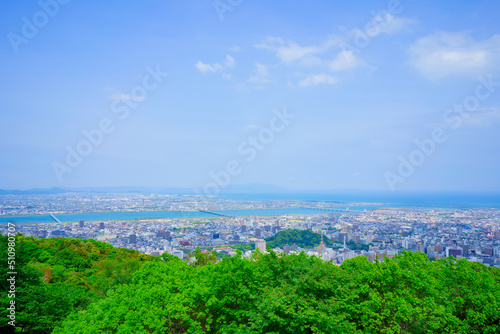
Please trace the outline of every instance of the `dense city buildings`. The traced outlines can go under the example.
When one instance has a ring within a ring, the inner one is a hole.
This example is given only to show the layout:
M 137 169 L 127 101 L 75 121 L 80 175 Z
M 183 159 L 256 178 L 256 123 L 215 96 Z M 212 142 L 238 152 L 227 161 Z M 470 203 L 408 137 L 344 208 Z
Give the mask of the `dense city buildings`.
M 309 249 L 304 249 L 292 244 L 273 249 L 277 252 L 291 253 L 300 252 L 318 256 L 325 260 L 340 264 L 345 260 L 357 256 L 365 256 L 371 261 L 394 255 L 404 250 L 426 253 L 431 259 L 453 256 L 483 263 L 488 266 L 500 266 L 500 210 L 488 208 L 458 209 L 407 209 L 386 207 L 372 210 L 335 212 L 326 210 L 321 214 L 291 214 L 276 216 L 217 216 L 198 218 L 140 219 L 129 220 L 81 221 L 65 223 L 55 221 L 48 223 L 17 223 L 17 231 L 24 235 L 39 238 L 61 237 L 88 238 L 104 241 L 117 247 L 134 249 L 147 254 L 160 255 L 166 252 L 182 258 L 197 248 L 216 251 L 220 254 L 233 255 L 241 248 L 244 256 L 251 256 L 252 250 L 266 251 L 266 239 L 289 229 L 314 231 L 334 243 L 329 248 L 322 242 Z M 153 207 L 163 210 L 167 206 L 183 209 L 194 208 L 193 197 L 169 196 L 170 202 L 161 196 L 151 195 L 137 195 L 133 207 L 124 194 L 118 194 L 114 202 L 121 203 L 110 207 L 112 194 L 100 195 L 107 200 L 88 205 L 94 209 L 98 207 L 119 210 L 124 208 L 124 203 L 128 203 L 136 210 L 145 210 Z M 307 203 L 296 201 L 251 201 L 214 199 L 213 203 L 204 202 L 203 207 L 211 210 L 233 208 L 278 207 L 283 208 L 306 207 L 335 207 L 335 203 Z M 56 203 L 35 206 L 43 200 L 37 195 L 37 201 L 30 197 L 22 199 L 2 198 L 0 210 L 12 212 L 43 212 Z M 76 198 L 58 203 L 58 210 L 62 212 L 74 212 Z M 162 206 L 153 206 L 149 201 L 153 198 L 163 202 Z M 81 201 L 96 195 L 76 195 Z M 1 232 L 6 233 L 6 224 L 1 224 Z M 144 202 L 145 208 L 138 206 Z

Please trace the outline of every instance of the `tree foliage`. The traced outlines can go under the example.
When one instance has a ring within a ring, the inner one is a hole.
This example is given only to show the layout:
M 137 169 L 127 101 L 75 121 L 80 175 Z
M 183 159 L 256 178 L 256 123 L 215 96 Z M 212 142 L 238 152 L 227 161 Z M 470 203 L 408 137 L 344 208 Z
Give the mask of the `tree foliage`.
M 361 243 L 357 243 L 353 240 L 349 240 L 351 241 L 347 242 L 347 247 L 352 250 L 362 250 L 367 251 L 369 250 L 369 246 L 370 245 Z
M 447 258 L 431 262 L 425 254 L 408 252 L 372 264 L 364 255 L 346 260 L 340 267 L 303 253 L 291 255 L 255 252 L 252 258 L 241 257 L 241 254 L 218 261 L 213 253 L 197 250 L 184 261 L 166 254 L 158 258 L 151 258 L 126 250 L 115 249 L 108 245 L 79 240 L 52 241 L 49 247 L 40 247 L 51 254 L 48 258 L 31 246 L 25 246 L 38 259 L 44 256 L 45 262 L 36 262 L 26 254 L 23 266 L 30 298 L 26 299 L 24 308 L 18 312 L 25 333 L 49 333 L 55 325 L 54 333 L 349 333 L 500 333 L 500 269 L 461 259 Z M 61 257 L 61 251 L 67 248 L 75 252 L 62 252 L 73 260 L 77 254 L 84 254 L 83 259 L 90 258 L 94 246 L 102 251 L 94 262 L 78 262 L 71 268 Z M 54 273 L 60 279 L 41 279 L 45 274 L 39 268 L 62 265 L 62 273 Z M 125 266 L 112 271 L 111 264 L 114 259 L 121 259 Z M 21 244 L 33 244 L 38 247 L 45 242 L 26 238 Z M 66 275 L 64 270 L 84 274 L 77 280 L 78 275 Z
M 231 249 L 232 248 L 236 250 L 240 250 L 238 251 L 244 252 L 250 250 L 255 250 L 255 243 L 241 243 L 239 244 L 231 245 Z
M 282 248 L 287 245 L 291 246 L 295 244 L 296 245 L 302 248 L 308 248 L 317 247 L 320 243 L 321 239 L 321 235 L 312 231 L 306 230 L 287 229 L 279 232 L 275 235 L 269 238 L 265 239 L 267 244 L 272 248 L 278 247 Z M 324 244 L 328 247 L 332 246 L 333 242 L 329 238 L 324 237 Z
M 33 333 L 51 333 L 54 327 L 71 313 L 82 310 L 95 301 L 106 296 L 106 293 L 110 288 L 129 283 L 132 279 L 133 273 L 139 269 L 145 261 L 157 260 L 133 250 L 115 248 L 111 245 L 93 240 L 62 238 L 38 239 L 31 237 L 25 237 L 19 234 L 16 238 L 15 245 L 16 291 L 16 326 L 24 332 Z M 7 325 L 6 308 L 10 300 L 5 293 L 0 297 L 1 307 L 0 329 L 2 333 L 12 331 L 12 326 Z M 0 274 L 0 286 L 3 291 L 8 291 L 7 270 L 2 270 Z M 7 260 L 7 248 L 8 238 L 0 235 L 0 241 L 3 258 Z

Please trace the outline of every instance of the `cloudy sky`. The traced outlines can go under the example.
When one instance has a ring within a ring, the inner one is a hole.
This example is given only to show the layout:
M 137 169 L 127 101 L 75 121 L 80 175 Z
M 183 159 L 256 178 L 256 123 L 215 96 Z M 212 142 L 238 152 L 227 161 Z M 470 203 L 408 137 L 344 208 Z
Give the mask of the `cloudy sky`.
M 500 190 L 500 30 L 498 1 L 320 1 L 202 0 L 170 1 L 96 1 L 44 0 L 3 2 L 0 14 L 0 107 L 0 188 L 21 189 L 36 187 L 113 186 L 201 187 L 216 183 L 220 189 L 229 184 L 264 183 L 293 189 L 444 190 Z

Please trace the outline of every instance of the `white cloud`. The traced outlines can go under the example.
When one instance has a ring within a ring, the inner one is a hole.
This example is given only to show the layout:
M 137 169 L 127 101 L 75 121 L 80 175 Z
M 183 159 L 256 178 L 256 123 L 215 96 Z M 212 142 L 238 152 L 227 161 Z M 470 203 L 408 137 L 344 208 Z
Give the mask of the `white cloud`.
M 394 34 L 399 32 L 408 30 L 419 21 L 404 17 L 398 17 L 388 13 L 379 13 L 364 25 L 360 28 L 356 27 L 352 29 L 348 29 L 341 27 L 344 33 L 341 37 L 345 43 L 349 43 L 363 36 L 363 38 L 374 38 L 382 33 L 389 34 Z
M 339 81 L 338 80 L 338 79 L 332 76 L 325 74 L 317 74 L 315 75 L 311 75 L 300 81 L 298 84 L 301 87 L 306 87 L 319 84 L 333 84 Z
M 361 34 L 373 38 L 381 33 L 392 34 L 407 29 L 418 21 L 403 17 L 397 17 L 389 13 L 385 14 L 382 13 L 377 15 L 373 18 L 362 28 L 366 29 L 363 31 L 358 28 L 348 29 L 341 28 L 342 32 L 336 35 L 331 35 L 322 43 L 315 45 L 302 46 L 292 41 L 286 41 L 279 37 L 267 37 L 263 43 L 255 45 L 256 48 L 264 49 L 274 52 L 276 57 L 285 65 L 297 64 L 303 66 L 310 66 L 323 65 L 329 61 L 319 57 L 328 52 L 335 47 L 335 52 L 339 52 L 343 46 L 353 43 L 354 44 Z M 349 55 L 351 60 L 349 70 L 363 64 L 360 62 L 354 62 L 354 55 Z M 340 67 L 344 69 L 345 65 Z
M 223 77 L 226 79 L 231 79 L 232 77 L 231 73 L 227 73 L 227 70 L 235 66 L 235 59 L 231 56 L 230 55 L 226 55 L 226 57 L 224 65 L 217 63 L 211 64 L 213 65 L 203 63 L 202 61 L 197 61 L 199 62 L 195 64 L 195 66 L 198 70 L 199 71 L 204 74 L 211 73 L 221 72 Z
M 195 66 L 200 72 L 205 74 L 206 73 L 212 72 L 213 73 L 218 71 L 222 69 L 222 67 L 220 64 L 216 63 L 212 65 L 206 64 L 200 61 L 197 61 L 199 62 L 195 64 Z
M 226 55 L 226 61 L 225 63 L 226 67 L 231 68 L 234 66 L 235 62 L 234 58 L 229 55 Z
M 358 28 L 348 29 L 340 27 L 340 33 L 331 35 L 319 43 L 304 45 L 278 37 L 267 37 L 262 43 L 254 45 L 256 48 L 271 51 L 279 61 L 278 65 L 284 65 L 288 67 L 295 67 L 320 68 L 319 72 L 330 71 L 334 72 L 354 70 L 361 67 L 367 68 L 373 71 L 375 67 L 370 65 L 361 58 L 357 51 L 353 51 L 349 46 L 358 50 L 363 47 L 358 46 L 361 34 L 370 39 L 380 34 L 392 34 L 407 29 L 418 21 L 403 17 L 397 17 L 386 12 L 380 12 L 363 26 L 363 31 Z M 320 84 L 332 84 L 338 82 L 338 78 L 324 73 L 322 74 L 307 73 L 302 75 L 304 79 L 295 84 L 302 87 Z M 268 66 L 257 63 L 255 72 L 247 81 L 260 84 L 269 82 Z M 294 83 L 288 81 L 288 87 L 295 87 Z
M 250 76 L 248 80 L 249 82 L 259 84 L 265 84 L 270 82 L 268 68 L 267 66 L 256 62 L 255 67 L 254 74 Z
M 145 97 L 143 96 L 133 96 L 129 94 L 121 93 L 117 93 L 112 95 L 109 97 L 111 100 L 132 101 L 134 101 L 139 102 L 145 100 Z
M 404 17 L 397 17 L 389 13 L 385 14 L 374 17 L 373 21 L 379 23 L 378 25 L 381 33 L 392 34 L 402 31 L 407 30 L 412 26 L 418 22 L 416 20 Z
M 329 66 L 332 71 L 337 71 L 353 69 L 359 66 L 361 63 L 354 53 L 351 51 L 347 51 L 346 50 L 339 52 L 339 53 L 335 59 L 329 63 Z
M 268 50 L 274 52 L 278 59 L 285 64 L 289 65 L 296 62 L 300 62 L 301 65 L 308 66 L 320 64 L 321 60 L 314 55 L 324 53 L 328 48 L 328 42 L 321 46 L 301 46 L 293 42 L 287 42 L 278 37 L 268 37 L 263 44 L 254 45 L 256 46 L 254 47 Z
M 255 45 L 259 48 L 273 51 L 283 65 L 290 66 L 318 67 L 335 72 L 355 69 L 363 64 L 352 51 L 341 50 L 342 41 L 340 37 L 336 36 L 330 36 L 323 44 L 315 46 L 301 46 L 293 42 L 287 42 L 280 38 L 267 38 L 264 44 Z M 323 73 L 321 74 L 314 74 L 306 75 L 306 77 L 297 83 L 298 86 L 305 87 L 321 84 L 332 84 L 338 82 L 338 78 Z M 267 67 L 259 63 L 256 70 L 257 74 L 255 74 L 248 80 L 252 82 L 259 82 L 264 83 L 268 81 Z M 334 46 L 338 49 L 337 53 L 333 60 L 328 59 L 326 55 L 321 56 Z M 288 87 L 294 87 L 294 83 L 288 82 Z
M 410 59 L 410 63 L 422 74 L 432 80 L 441 79 L 450 76 L 474 76 L 483 75 L 493 71 L 499 68 L 500 56 L 500 35 L 494 35 L 490 38 L 482 41 L 476 41 L 466 32 L 451 33 L 439 31 L 431 35 L 419 39 L 409 48 Z
M 267 37 L 262 43 L 254 45 L 255 48 L 272 52 L 279 61 L 279 65 L 316 68 L 315 73 L 329 71 L 335 72 L 352 70 L 363 67 L 373 70 L 375 68 L 365 62 L 358 54 L 348 47 L 352 43 L 356 49 L 361 47 L 356 46 L 361 34 L 373 38 L 381 33 L 392 34 L 406 29 L 417 21 L 408 18 L 400 17 L 381 11 L 363 26 L 363 31 L 358 28 L 348 29 L 340 28 L 340 33 L 331 35 L 318 43 L 307 45 L 303 45 L 278 37 Z M 199 61 L 194 65 L 202 74 L 219 73 L 226 79 L 233 79 L 230 71 L 235 65 L 235 59 L 230 55 L 226 55 L 224 62 L 210 64 Z M 303 87 L 321 84 L 332 84 L 338 82 L 338 78 L 324 73 L 322 74 L 306 73 L 300 75 L 303 79 L 295 83 L 288 81 L 288 87 L 298 86 Z M 269 71 L 270 66 L 257 62 L 254 70 L 247 81 L 253 84 L 255 88 L 263 88 L 265 84 L 271 82 Z M 229 49 L 233 52 L 238 52 L 242 50 L 238 45 Z M 241 83 L 238 87 L 245 87 Z

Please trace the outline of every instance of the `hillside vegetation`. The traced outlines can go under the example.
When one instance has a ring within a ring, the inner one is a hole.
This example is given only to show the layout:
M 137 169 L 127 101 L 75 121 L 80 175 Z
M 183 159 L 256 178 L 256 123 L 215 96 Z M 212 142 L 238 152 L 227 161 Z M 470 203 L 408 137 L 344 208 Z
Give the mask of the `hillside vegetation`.
M 287 245 L 291 246 L 295 244 L 296 245 L 302 248 L 311 248 L 316 247 L 320 244 L 321 238 L 321 234 L 313 232 L 309 230 L 305 230 L 287 229 L 279 232 L 273 236 L 266 239 L 266 244 L 273 248 L 277 247 L 282 248 Z M 331 247 L 334 243 L 324 236 L 324 243 L 327 247 Z
M 345 261 L 340 267 L 302 253 L 290 255 L 273 253 L 263 254 L 256 252 L 253 258 L 229 257 L 218 263 L 212 253 L 195 252 L 193 261 L 188 263 L 171 256 L 153 258 L 126 250 L 117 249 L 103 243 L 63 238 L 43 240 L 18 237 L 19 253 L 22 259 L 23 291 L 19 296 L 18 323 L 26 333 L 113 333 L 471 333 L 500 333 L 500 269 L 488 268 L 478 263 L 448 258 L 430 262 L 425 254 L 409 252 L 371 264 L 364 255 Z M 47 280 L 47 267 L 52 268 L 52 278 Z M 2 247 L 6 241 L 2 236 Z
M 16 240 L 15 252 L 16 284 L 16 324 L 23 332 L 32 333 L 50 333 L 55 326 L 70 313 L 84 309 L 93 302 L 105 297 L 109 289 L 132 281 L 133 274 L 146 262 L 160 259 L 145 255 L 133 250 L 115 248 L 108 244 L 88 239 L 57 238 L 39 239 L 17 235 Z M 14 333 L 13 328 L 6 323 L 11 320 L 7 317 L 7 305 L 10 299 L 6 293 L 9 289 L 7 279 L 9 277 L 6 260 L 3 269 L 0 273 L 0 290 L 5 292 L 0 295 L 1 307 L 0 312 L 0 332 L 5 333 Z M 7 249 L 8 238 L 0 235 L 2 258 L 7 259 Z

